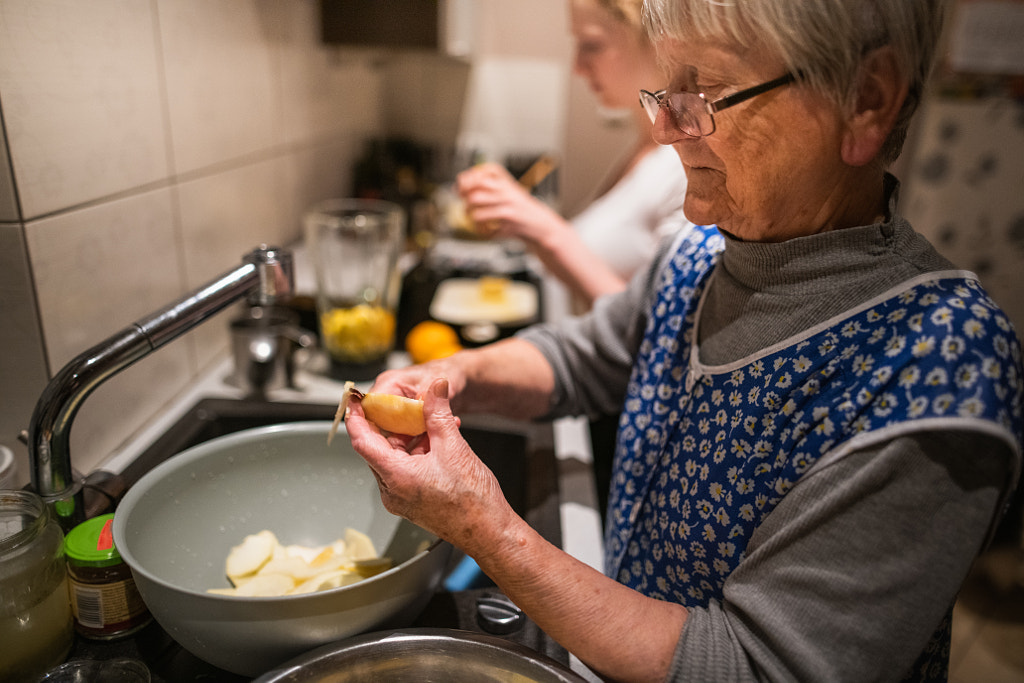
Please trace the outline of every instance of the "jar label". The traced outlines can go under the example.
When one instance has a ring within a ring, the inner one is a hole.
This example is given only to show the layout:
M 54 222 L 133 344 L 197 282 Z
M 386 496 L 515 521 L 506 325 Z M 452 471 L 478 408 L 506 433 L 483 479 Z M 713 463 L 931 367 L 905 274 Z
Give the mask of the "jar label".
M 80 627 L 99 631 L 106 635 L 134 626 L 133 620 L 141 615 L 148 617 L 148 611 L 132 580 L 125 580 L 102 585 L 86 585 L 75 581 L 71 582 L 71 602 L 76 622 Z

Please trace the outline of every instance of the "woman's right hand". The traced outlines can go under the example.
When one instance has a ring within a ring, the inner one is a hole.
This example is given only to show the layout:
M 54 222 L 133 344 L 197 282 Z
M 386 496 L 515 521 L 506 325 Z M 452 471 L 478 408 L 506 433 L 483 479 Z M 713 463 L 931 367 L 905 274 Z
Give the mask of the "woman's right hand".
M 556 230 L 572 229 L 559 214 L 529 193 L 504 167 L 494 163 L 484 163 L 463 171 L 456 177 L 456 187 L 466 206 L 466 212 L 475 224 L 477 231 L 489 236 L 518 238 L 538 246 Z
M 425 419 L 427 427 L 425 438 L 409 441 L 386 436 L 365 420 L 359 400 L 352 401 L 346 427 L 354 449 L 366 460 L 378 482 L 382 500 L 387 510 L 411 521 L 468 552 L 489 552 L 493 543 L 492 538 L 497 537 L 517 518 L 492 472 L 480 461 L 459 432 L 459 420 L 452 413 L 448 399 L 448 382 L 435 376 L 423 393 Z
M 587 302 L 592 302 L 600 296 L 621 291 L 626 287 L 626 281 L 587 247 L 574 227 L 547 205 L 532 196 L 502 167 L 489 163 L 476 166 L 460 173 L 456 180 L 456 186 L 466 205 L 466 212 L 475 224 L 475 231 L 485 236 L 519 238 L 539 258 L 547 270 Z

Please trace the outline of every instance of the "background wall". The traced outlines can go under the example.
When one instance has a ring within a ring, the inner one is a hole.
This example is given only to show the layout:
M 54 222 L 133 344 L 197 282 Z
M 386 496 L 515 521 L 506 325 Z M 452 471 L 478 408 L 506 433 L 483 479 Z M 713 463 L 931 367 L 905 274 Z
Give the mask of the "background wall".
M 1020 334 L 1024 334 L 1024 191 L 1024 41 L 1024 0 L 960 0 L 952 13 L 930 93 L 917 117 L 912 150 L 904 163 L 902 209 L 913 225 L 956 265 L 976 273 L 992 297 L 1007 312 Z
M 566 114 L 565 85 L 569 80 L 567 10 L 563 0 L 477 0 L 454 3 L 471 9 L 473 49 L 471 62 L 419 55 L 371 54 L 320 45 L 317 0 L 3 0 L 0 4 L 0 314 L 0 442 L 16 451 L 20 479 L 28 481 L 27 449 L 17 439 L 49 377 L 80 352 L 241 262 L 242 255 L 261 243 L 287 244 L 299 238 L 301 211 L 319 199 L 350 193 L 350 168 L 368 138 L 397 133 L 438 145 L 485 138 L 500 141 L 496 155 L 522 147 L 561 154 Z M 227 312 L 101 385 L 82 405 L 71 434 L 75 468 L 88 473 L 227 352 Z
M 362 60 L 346 60 L 319 45 L 318 10 L 314 0 L 151 0 L 92 0 L 5 0 L 0 5 L 0 94 L 10 162 L 0 174 L 0 439 L 24 458 L 25 446 L 15 442 L 48 378 L 76 354 L 241 262 L 241 255 L 261 243 L 284 244 L 298 237 L 301 208 L 348 188 L 349 163 L 362 139 L 381 130 L 379 75 Z M 226 317 L 179 339 L 101 386 L 85 403 L 71 433 L 76 468 L 88 471 L 200 373 L 226 348 Z M 20 460 L 18 473 L 28 480 L 27 460 Z
M 903 211 L 913 225 L 933 243 L 940 252 L 958 266 L 976 273 L 992 297 L 1007 313 L 1020 334 L 1024 334 L 1024 284 L 1024 105 L 1003 97 L 967 98 L 937 96 L 929 100 L 919 119 L 915 154 L 908 165 L 901 202 Z

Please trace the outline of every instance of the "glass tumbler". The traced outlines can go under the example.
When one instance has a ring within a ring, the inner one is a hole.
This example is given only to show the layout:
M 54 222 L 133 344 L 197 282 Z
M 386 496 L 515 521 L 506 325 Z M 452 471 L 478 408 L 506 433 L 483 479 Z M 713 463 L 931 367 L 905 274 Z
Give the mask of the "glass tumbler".
M 394 349 L 397 309 L 401 286 L 401 275 L 398 265 L 404 238 L 405 215 L 401 207 L 391 202 L 361 199 L 331 199 L 316 205 L 304 215 L 305 240 L 316 275 L 318 317 L 322 348 L 326 350 L 331 362 L 330 375 L 336 379 L 357 381 L 371 379 L 386 367 L 387 356 Z

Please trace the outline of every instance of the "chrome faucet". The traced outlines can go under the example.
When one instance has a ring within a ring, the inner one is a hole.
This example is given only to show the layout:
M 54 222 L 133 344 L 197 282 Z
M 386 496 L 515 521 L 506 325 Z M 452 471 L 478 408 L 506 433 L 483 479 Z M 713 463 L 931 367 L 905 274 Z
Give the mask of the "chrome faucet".
M 35 407 L 28 431 L 28 443 L 33 487 L 53 508 L 66 532 L 85 519 L 84 498 L 79 481 L 73 475 L 69 446 L 71 424 L 84 399 L 104 381 L 206 320 L 229 305 L 245 297 L 250 305 L 267 306 L 286 301 L 291 296 L 294 285 L 293 260 L 289 251 L 263 245 L 244 256 L 241 266 L 218 277 L 174 303 L 138 321 L 82 353 L 65 365 L 46 386 Z

